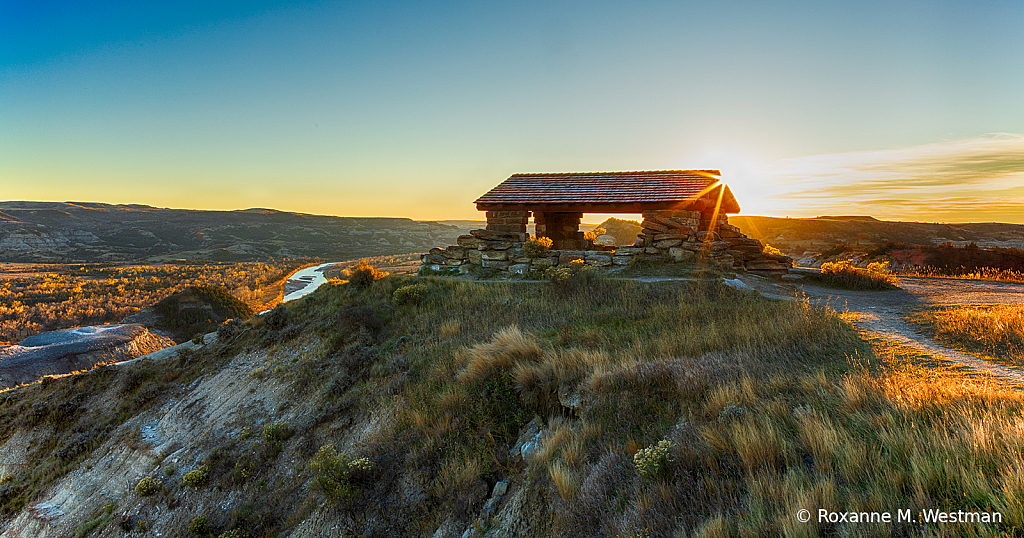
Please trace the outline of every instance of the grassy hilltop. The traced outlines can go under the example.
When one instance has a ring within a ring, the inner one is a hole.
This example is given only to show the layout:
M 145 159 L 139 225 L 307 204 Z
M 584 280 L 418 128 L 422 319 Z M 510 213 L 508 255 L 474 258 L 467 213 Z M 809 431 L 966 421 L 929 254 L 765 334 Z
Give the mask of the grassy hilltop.
M 190 536 L 382 536 L 540 536 L 727 536 L 938 535 L 942 527 L 906 523 L 873 525 L 800 523 L 797 510 L 864 511 L 935 508 L 1002 512 L 1002 525 L 970 525 L 969 535 L 1001 536 L 1024 523 L 1023 445 L 1015 433 L 1024 404 L 1018 392 L 938 367 L 888 341 L 865 341 L 838 315 L 798 301 L 773 301 L 710 281 L 645 283 L 579 277 L 558 283 L 496 283 L 385 277 L 366 271 L 250 321 L 224 325 L 215 343 L 168 359 L 101 369 L 0 394 L 0 453 L 8 454 L 0 483 L 0 521 L 23 535 L 123 536 L 127 532 Z M 86 493 L 49 524 L 36 524 L 26 509 L 72 490 Z

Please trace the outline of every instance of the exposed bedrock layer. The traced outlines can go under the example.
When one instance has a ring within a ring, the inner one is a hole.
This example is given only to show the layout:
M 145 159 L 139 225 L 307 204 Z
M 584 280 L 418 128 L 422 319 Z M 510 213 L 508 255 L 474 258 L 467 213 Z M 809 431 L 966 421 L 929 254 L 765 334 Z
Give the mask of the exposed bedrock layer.
M 24 339 L 20 344 L 0 348 L 0 388 L 9 388 L 21 384 L 33 382 L 47 375 L 59 375 L 91 369 L 99 365 L 132 359 L 174 345 L 172 339 L 151 333 L 142 325 L 129 324 L 84 327 L 39 333 Z

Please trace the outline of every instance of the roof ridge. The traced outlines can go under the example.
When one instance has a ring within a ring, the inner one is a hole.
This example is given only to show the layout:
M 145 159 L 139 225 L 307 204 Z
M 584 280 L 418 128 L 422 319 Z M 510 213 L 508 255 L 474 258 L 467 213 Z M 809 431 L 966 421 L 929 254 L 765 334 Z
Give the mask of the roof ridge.
M 616 175 L 639 174 L 655 174 L 678 173 L 689 173 L 702 172 L 710 175 L 721 176 L 721 171 L 712 169 L 673 169 L 669 170 L 645 170 L 623 171 L 587 172 L 548 172 L 526 173 L 519 173 L 513 174 L 508 177 L 525 176 L 566 176 L 589 175 Z

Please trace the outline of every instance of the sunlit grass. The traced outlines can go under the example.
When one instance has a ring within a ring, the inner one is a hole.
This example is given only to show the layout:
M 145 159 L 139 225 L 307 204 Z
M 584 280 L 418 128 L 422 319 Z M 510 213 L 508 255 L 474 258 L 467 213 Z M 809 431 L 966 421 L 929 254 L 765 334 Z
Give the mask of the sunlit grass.
M 924 267 L 913 270 L 901 270 L 898 275 L 903 276 L 956 279 L 967 279 L 997 281 L 1016 282 L 1024 282 L 1024 272 L 1007 269 L 1000 269 L 988 267 L 984 267 L 978 268 L 972 271 L 952 275 L 935 268 L 928 267 Z
M 855 290 L 888 290 L 899 289 L 898 279 L 889 272 L 887 264 L 873 263 L 866 268 L 858 268 L 847 260 L 834 262 L 824 262 L 820 268 L 820 273 L 806 275 L 813 280 L 825 285 L 839 288 Z
M 945 344 L 964 351 L 982 353 L 986 354 L 1013 365 L 1024 366 L 1024 305 L 1016 304 L 1002 304 L 998 305 L 960 305 L 930 309 L 912 314 L 909 319 L 918 324 L 934 335 L 936 339 Z

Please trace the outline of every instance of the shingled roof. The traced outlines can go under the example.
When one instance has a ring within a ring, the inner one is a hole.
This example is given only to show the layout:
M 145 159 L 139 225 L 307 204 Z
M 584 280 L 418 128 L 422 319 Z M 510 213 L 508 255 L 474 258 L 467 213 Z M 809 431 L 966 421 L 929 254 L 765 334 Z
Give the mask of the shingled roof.
M 645 210 L 699 208 L 717 203 L 721 191 L 721 213 L 737 213 L 741 209 L 727 185 L 720 182 L 720 172 L 716 170 L 665 170 L 658 171 L 570 173 L 515 174 L 476 200 L 478 210 L 514 210 L 584 212 L 597 213 L 635 213 Z

